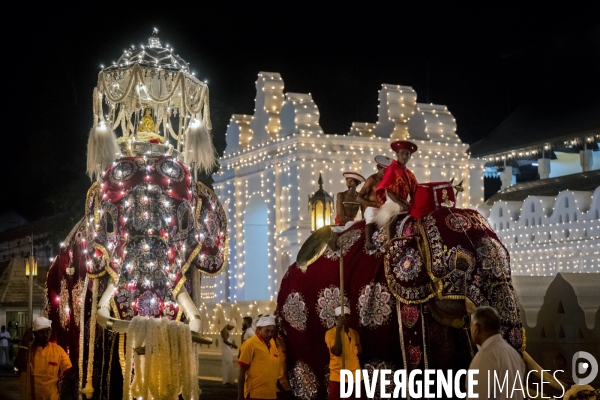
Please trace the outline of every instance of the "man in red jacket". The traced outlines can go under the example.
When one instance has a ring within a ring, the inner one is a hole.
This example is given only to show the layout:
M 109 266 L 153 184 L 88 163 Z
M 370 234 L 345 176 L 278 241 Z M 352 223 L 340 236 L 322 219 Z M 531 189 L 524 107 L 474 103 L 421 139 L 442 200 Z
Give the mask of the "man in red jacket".
M 386 169 L 383 178 L 376 191 L 377 199 L 382 205 L 376 219 L 377 225 L 387 227 L 388 240 L 392 240 L 391 228 L 396 220 L 398 215 L 406 214 L 417 187 L 417 181 L 414 175 L 406 166 L 412 155 L 418 148 L 416 144 L 406 140 L 399 140 L 391 143 L 391 148 L 396 152 L 397 160 L 392 162 Z

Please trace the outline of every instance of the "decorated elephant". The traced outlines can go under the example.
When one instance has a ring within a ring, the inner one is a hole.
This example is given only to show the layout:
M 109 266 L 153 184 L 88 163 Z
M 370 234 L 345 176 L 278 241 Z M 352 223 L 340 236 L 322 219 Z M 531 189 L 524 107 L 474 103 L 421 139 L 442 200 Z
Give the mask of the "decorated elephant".
M 362 368 L 371 371 L 382 369 L 398 370 L 429 369 L 454 370 L 467 369 L 476 349 L 470 338 L 468 315 L 477 307 L 487 305 L 497 308 L 501 318 L 503 338 L 522 354 L 524 347 L 524 337 L 515 290 L 512 285 L 509 253 L 481 214 L 474 210 L 455 208 L 453 187 L 449 181 L 424 186 L 434 205 L 425 209 L 412 209 L 411 213 L 394 219 L 391 227 L 393 238 L 388 240 L 385 233 L 388 228 L 383 226 L 372 235 L 376 250 L 366 250 L 363 221 L 358 221 L 337 236 L 336 251 L 327 246 L 317 253 L 308 267 L 296 263 L 290 266 L 282 281 L 278 298 L 277 314 L 280 318 L 282 334 L 287 343 L 288 377 L 296 397 L 303 400 L 326 399 L 329 385 L 329 353 L 324 340 L 326 331 L 335 326 L 335 308 L 340 305 L 340 274 L 344 279 L 344 303 L 352 310 L 349 326 L 359 332 L 362 349 L 360 360 Z M 329 236 L 318 231 L 310 237 Z M 526 355 L 529 366 L 534 364 Z
M 227 263 L 228 239 L 226 215 L 214 192 L 194 178 L 198 170 L 211 172 L 215 164 L 215 150 L 212 143 L 207 84 L 195 78 L 184 60 L 162 45 L 155 29 L 146 46 L 129 48 L 116 63 L 101 70 L 93 94 L 94 123 L 89 135 L 87 154 L 87 171 L 93 182 L 87 194 L 84 217 L 70 232 L 50 268 L 46 281 L 47 303 L 44 313 L 53 321 L 53 338 L 69 353 L 72 363 L 79 367 L 79 379 L 74 382 L 64 381 L 60 399 L 77 398 L 83 393 L 87 398 L 171 398 L 180 394 L 186 399 L 198 399 L 197 352 L 192 343 L 210 343 L 211 339 L 202 336 L 202 327 L 199 310 L 201 273 L 211 276 L 219 274 Z
M 69 351 L 72 361 L 80 370 L 80 388 L 71 388 L 75 394 L 77 389 L 94 388 L 95 398 L 103 398 L 103 394 L 112 398 L 122 398 L 126 323 L 136 316 L 159 318 L 189 323 L 192 335 L 201 338 L 199 313 L 191 298 L 192 292 L 200 290 L 200 276 L 194 269 L 209 275 L 218 274 L 226 262 L 227 247 L 226 216 L 214 193 L 202 183 L 193 181 L 188 168 L 172 156 L 135 156 L 120 158 L 106 170 L 101 181 L 93 184 L 87 195 L 85 216 L 73 229 L 63 244 L 60 254 L 50 268 L 46 283 L 48 299 L 46 314 L 54 321 L 53 332 L 58 344 Z

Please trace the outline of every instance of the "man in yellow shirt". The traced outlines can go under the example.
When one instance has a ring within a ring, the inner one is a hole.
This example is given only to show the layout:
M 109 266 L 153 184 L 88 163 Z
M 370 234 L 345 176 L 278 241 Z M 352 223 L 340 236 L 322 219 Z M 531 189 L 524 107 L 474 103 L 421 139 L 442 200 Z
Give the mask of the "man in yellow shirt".
M 69 357 L 62 347 L 49 341 L 51 333 L 51 321 L 43 317 L 38 317 L 33 322 L 33 328 L 25 333 L 14 365 L 21 371 L 21 398 L 37 400 L 58 400 L 59 396 L 57 384 L 60 371 L 68 379 L 75 377 L 78 368 L 73 368 Z M 33 334 L 34 342 L 29 343 Z
M 337 322 L 336 327 L 328 330 L 325 335 L 325 341 L 330 353 L 330 360 L 329 367 L 330 371 L 329 400 L 335 400 L 340 399 L 340 371 L 342 368 L 342 358 L 344 362 L 344 369 L 350 370 L 354 375 L 354 371 L 361 369 L 358 356 L 362 351 L 358 332 L 348 327 L 347 322 L 350 317 L 350 311 L 349 307 L 344 306 L 344 313 L 341 307 L 336 308 L 335 313 Z
M 266 399 L 273 400 L 277 399 L 277 385 L 279 374 L 279 354 L 277 348 L 271 340 L 274 336 L 276 329 L 275 316 L 269 315 L 262 315 L 258 321 L 255 335 L 245 341 L 242 345 L 240 355 L 238 362 L 239 366 L 238 383 L 238 400 L 245 400 Z

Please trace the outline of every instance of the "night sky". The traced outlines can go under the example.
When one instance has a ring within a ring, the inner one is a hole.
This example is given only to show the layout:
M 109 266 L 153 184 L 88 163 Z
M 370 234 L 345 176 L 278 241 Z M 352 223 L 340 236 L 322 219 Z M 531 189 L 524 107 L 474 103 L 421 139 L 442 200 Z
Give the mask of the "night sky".
M 280 72 L 287 92 L 311 93 L 321 113 L 320 123 L 326 133 L 346 134 L 353 122 L 376 122 L 378 91 L 383 83 L 411 86 L 418 92 L 418 102 L 446 104 L 457 120 L 457 133 L 465 143 L 472 143 L 490 133 L 511 111 L 549 86 L 568 83 L 572 78 L 585 85 L 581 71 L 599 63 L 598 12 L 592 8 L 593 2 L 484 2 L 460 5 L 464 2 L 396 2 L 395 6 L 350 2 L 321 3 L 295 2 L 259 3 L 239 6 L 234 2 L 220 1 L 218 7 L 202 0 L 187 3 L 167 2 L 90 2 L 73 7 L 55 5 L 45 8 L 21 1 L 20 10 L 5 14 L 3 72 L 4 114 L 8 127 L 3 130 L 8 158 L 1 181 L 0 214 L 12 209 L 31 221 L 56 212 L 83 210 L 84 195 L 91 182 L 85 174 L 86 140 L 93 121 L 91 99 L 100 66 L 116 61 L 127 46 L 145 44 L 155 26 L 163 45 L 170 44 L 198 76 L 209 81 L 214 140 L 218 153 L 223 153 L 225 128 L 232 113 L 253 114 L 256 78 L 259 71 Z M 553 43 L 564 43 L 558 52 Z M 7 21 L 19 28 L 7 28 Z

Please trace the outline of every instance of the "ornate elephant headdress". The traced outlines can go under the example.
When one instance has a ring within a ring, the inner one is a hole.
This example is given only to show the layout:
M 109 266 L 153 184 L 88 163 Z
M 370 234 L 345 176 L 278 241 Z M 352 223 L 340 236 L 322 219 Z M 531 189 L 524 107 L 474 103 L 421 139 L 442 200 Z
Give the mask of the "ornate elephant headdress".
M 98 77 L 98 82 L 93 94 L 93 105 L 94 123 L 90 133 L 88 144 L 87 172 L 91 178 L 100 176 L 111 163 L 122 155 L 170 155 L 187 164 L 194 173 L 199 169 L 211 171 L 215 164 L 215 150 L 212 143 L 208 85 L 198 79 L 190 71 L 189 66 L 170 46 L 163 47 L 155 29 L 146 46 L 131 47 L 113 64 L 100 70 Z M 113 129 L 120 133 L 119 138 Z

